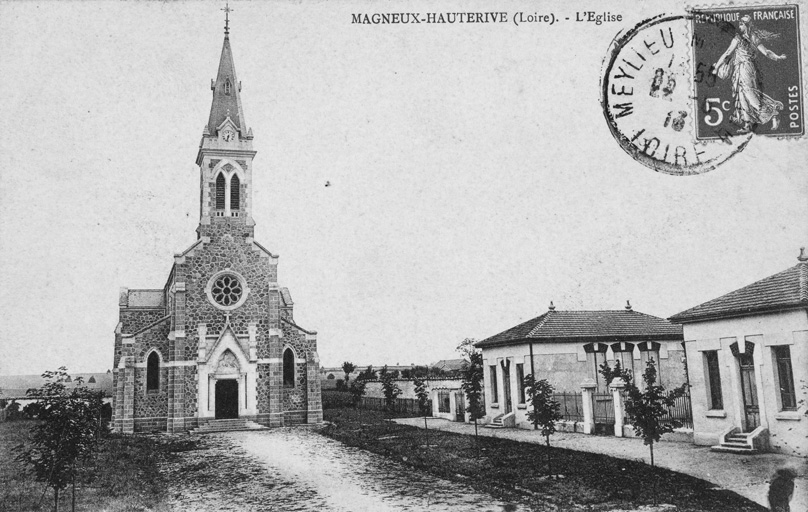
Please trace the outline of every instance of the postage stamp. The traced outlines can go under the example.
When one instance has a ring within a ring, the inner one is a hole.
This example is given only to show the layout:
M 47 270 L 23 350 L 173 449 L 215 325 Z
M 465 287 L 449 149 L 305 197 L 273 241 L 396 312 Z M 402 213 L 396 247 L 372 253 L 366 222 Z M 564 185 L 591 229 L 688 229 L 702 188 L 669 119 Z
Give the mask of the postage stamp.
M 797 5 L 771 5 L 767 6 L 740 6 L 694 10 L 691 14 L 695 94 L 696 136 L 698 140 L 721 139 L 749 133 L 766 136 L 800 136 L 804 134 L 804 116 L 799 9 Z
M 601 103 L 608 126 L 613 136 L 623 149 L 637 161 L 656 171 L 673 175 L 694 175 L 712 170 L 744 149 L 753 133 L 711 140 L 698 141 L 694 136 L 694 100 L 692 96 L 693 68 L 691 61 L 692 49 L 690 29 L 690 17 L 686 15 L 659 15 L 619 34 L 613 41 L 604 62 L 601 83 Z

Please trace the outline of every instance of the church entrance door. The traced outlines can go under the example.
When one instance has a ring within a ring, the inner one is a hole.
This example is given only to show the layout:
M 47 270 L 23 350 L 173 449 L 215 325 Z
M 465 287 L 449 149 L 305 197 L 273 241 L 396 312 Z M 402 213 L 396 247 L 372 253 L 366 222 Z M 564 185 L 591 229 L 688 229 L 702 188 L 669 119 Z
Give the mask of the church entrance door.
M 216 381 L 215 392 L 215 415 L 216 419 L 238 418 L 238 381 L 234 379 L 221 379 Z

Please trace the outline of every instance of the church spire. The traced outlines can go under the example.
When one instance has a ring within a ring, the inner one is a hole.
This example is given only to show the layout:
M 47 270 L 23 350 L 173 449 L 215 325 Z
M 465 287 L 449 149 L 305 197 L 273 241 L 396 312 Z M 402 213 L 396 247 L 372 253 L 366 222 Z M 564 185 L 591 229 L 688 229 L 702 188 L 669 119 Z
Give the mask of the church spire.
M 207 128 L 207 132 L 213 136 L 217 135 L 218 130 L 225 121 L 229 117 L 243 138 L 248 136 L 240 96 L 241 84 L 237 79 L 229 37 L 229 14 L 232 10 L 228 5 L 223 9 L 226 14 L 224 39 L 217 76 L 216 80 L 211 82 L 211 88 L 213 92 L 213 99 Z

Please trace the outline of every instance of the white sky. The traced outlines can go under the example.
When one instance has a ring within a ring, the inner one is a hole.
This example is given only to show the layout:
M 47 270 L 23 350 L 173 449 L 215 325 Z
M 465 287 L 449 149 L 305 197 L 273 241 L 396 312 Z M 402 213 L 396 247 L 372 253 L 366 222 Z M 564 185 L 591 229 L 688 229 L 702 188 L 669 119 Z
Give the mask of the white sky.
M 536 12 L 537 2 L 488 2 L 397 3 L 234 3 L 231 18 L 231 39 L 247 123 L 255 133 L 254 197 L 257 240 L 280 257 L 278 281 L 292 291 L 298 324 L 317 331 L 323 365 L 421 363 L 455 357 L 454 347 L 465 337 L 484 338 L 544 312 L 552 299 L 559 309 L 620 309 L 629 298 L 636 310 L 665 317 L 794 265 L 799 247 L 808 243 L 808 147 L 805 142 L 755 138 L 745 151 L 718 169 L 700 176 L 674 177 L 656 173 L 633 161 L 610 136 L 598 100 L 601 63 L 616 32 L 660 12 L 682 13 L 683 3 L 609 4 L 609 12 L 623 14 L 623 23 L 536 25 L 351 25 L 351 12 L 494 10 Z M 161 288 L 175 254 L 196 241 L 199 175 L 194 160 L 211 101 L 210 79 L 215 77 L 224 34 L 219 3 L 171 2 L 0 3 L 0 107 L 5 123 L 0 145 L 0 289 L 0 374 L 37 373 L 63 365 L 74 371 L 106 371 L 112 364 L 119 287 Z M 596 4 L 565 2 L 551 12 L 568 16 Z

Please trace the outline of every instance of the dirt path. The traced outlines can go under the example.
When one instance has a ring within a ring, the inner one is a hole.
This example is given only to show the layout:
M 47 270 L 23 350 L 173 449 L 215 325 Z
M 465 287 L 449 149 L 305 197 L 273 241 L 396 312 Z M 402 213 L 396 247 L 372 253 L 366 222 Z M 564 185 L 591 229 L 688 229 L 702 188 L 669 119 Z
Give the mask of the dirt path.
M 173 510 L 194 511 L 321 511 L 358 512 L 413 511 L 448 512 L 523 511 L 524 507 L 503 502 L 458 483 L 443 480 L 378 455 L 344 445 L 304 428 L 281 428 L 268 430 L 202 436 L 199 449 L 180 453 L 176 459 L 160 469 L 172 482 L 168 506 Z

